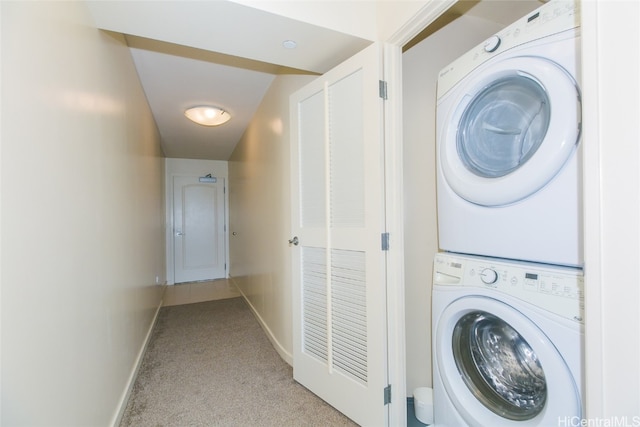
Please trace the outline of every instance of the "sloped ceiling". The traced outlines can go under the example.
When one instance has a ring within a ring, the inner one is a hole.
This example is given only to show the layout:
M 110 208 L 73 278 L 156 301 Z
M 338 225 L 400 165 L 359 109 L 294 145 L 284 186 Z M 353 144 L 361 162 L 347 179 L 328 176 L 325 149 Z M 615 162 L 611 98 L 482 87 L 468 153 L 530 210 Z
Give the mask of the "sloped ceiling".
M 143 87 L 158 126 L 164 151 L 167 157 L 227 160 L 247 127 L 271 82 L 279 74 L 321 74 L 369 45 L 372 41 L 284 17 L 229 1 L 217 0 L 213 1 L 87 1 L 88 6 L 99 29 L 125 34 Z M 204 127 L 191 122 L 183 116 L 185 107 L 205 104 L 218 106 L 229 112 L 232 119 L 221 127 Z M 294 50 L 283 47 L 284 40 L 293 40 L 298 45 Z
M 157 0 L 147 1 L 127 0 L 87 1 L 97 27 L 104 30 L 125 34 L 143 87 L 160 132 L 162 146 L 167 157 L 221 160 L 227 160 L 242 136 L 273 79 L 280 74 L 322 74 L 371 44 L 370 40 L 300 21 L 233 1 L 221 0 Z M 464 0 L 456 3 L 444 16 L 422 32 L 412 43 L 416 43 L 456 17 L 467 14 L 507 25 L 543 3 L 536 0 Z M 233 118 L 220 127 L 204 127 L 191 122 L 182 115 L 185 109 L 195 105 L 213 105 L 225 109 Z M 342 6 L 331 5 L 338 8 L 359 6 L 343 17 L 336 17 L 336 22 L 344 24 L 366 8 L 354 0 L 341 0 Z M 293 40 L 298 44 L 294 50 L 283 47 L 284 40 Z M 361 19 L 373 19 L 368 14 Z M 247 3 L 251 0 L 236 0 Z

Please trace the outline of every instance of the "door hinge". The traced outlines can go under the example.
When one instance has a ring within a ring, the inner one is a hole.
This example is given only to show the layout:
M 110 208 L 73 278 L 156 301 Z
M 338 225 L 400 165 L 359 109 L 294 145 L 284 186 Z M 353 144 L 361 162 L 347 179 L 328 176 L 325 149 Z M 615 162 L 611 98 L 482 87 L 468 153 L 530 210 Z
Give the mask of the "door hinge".
M 379 95 L 383 100 L 387 100 L 388 99 L 387 86 L 387 82 L 382 80 L 379 80 Z
M 384 405 L 387 405 L 391 403 L 391 385 L 387 385 L 384 389 Z
M 389 249 L 389 244 L 390 236 L 388 232 L 386 232 L 381 234 L 381 247 L 382 251 L 388 251 Z

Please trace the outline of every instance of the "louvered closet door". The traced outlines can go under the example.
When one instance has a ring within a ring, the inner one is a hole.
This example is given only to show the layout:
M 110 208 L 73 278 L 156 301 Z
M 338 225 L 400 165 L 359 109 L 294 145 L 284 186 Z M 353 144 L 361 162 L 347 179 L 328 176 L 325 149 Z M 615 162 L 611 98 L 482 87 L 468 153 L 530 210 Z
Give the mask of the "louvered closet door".
M 381 234 L 384 230 L 383 188 L 382 103 L 378 90 L 381 62 L 380 46 L 373 45 L 296 93 L 291 97 L 292 133 L 293 231 L 301 243 L 294 247 L 293 291 L 294 295 L 294 375 L 295 379 L 359 424 L 380 426 L 387 423 L 387 413 L 383 398 L 387 375 L 386 352 L 385 254 L 381 249 Z

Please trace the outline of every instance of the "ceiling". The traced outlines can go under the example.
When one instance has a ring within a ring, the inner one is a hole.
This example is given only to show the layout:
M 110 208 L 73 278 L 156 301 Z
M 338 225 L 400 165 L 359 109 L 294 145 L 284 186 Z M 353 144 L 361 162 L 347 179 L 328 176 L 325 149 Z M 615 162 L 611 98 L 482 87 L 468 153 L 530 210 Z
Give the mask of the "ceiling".
M 86 1 L 98 28 L 104 30 L 125 34 L 139 77 L 158 127 L 164 152 L 167 157 L 219 160 L 227 160 L 243 134 L 271 83 L 278 74 L 321 74 L 369 45 L 371 41 L 270 13 L 229 1 Z M 204 104 L 218 106 L 230 113 L 231 121 L 217 127 L 206 127 L 191 122 L 183 115 L 187 107 Z M 284 40 L 294 40 L 297 44 L 296 49 L 287 49 L 282 45 Z
M 165 156 L 173 158 L 227 160 L 240 140 L 274 78 L 280 74 L 322 74 L 369 45 L 372 41 L 271 13 L 231 1 L 221 0 L 196 1 L 168 0 L 139 1 L 123 0 L 86 0 L 97 27 L 103 30 L 124 34 L 132 55 L 143 88 L 158 127 Z M 440 19 L 416 37 L 415 43 L 462 14 L 472 15 L 507 25 L 542 4 L 536 0 L 510 0 L 507 8 L 504 1 L 465 0 L 459 2 Z M 184 115 L 185 108 L 203 104 L 221 107 L 230 114 L 232 120 L 218 127 L 206 127 L 190 122 Z M 294 40 L 298 45 L 293 50 L 283 47 L 284 40 Z

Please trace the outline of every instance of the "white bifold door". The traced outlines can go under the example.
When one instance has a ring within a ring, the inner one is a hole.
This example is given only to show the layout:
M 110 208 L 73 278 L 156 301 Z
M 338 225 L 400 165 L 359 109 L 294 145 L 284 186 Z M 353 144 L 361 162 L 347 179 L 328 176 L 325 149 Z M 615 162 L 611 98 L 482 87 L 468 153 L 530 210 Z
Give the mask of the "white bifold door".
M 294 379 L 299 382 L 360 425 L 387 425 L 388 410 L 384 400 L 387 381 L 385 252 L 383 248 L 384 233 L 383 102 L 379 91 L 382 62 L 382 47 L 376 44 L 369 47 L 292 95 L 291 100 L 292 144 L 292 231 L 293 266 L 294 322 Z

